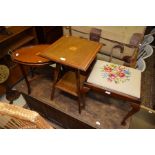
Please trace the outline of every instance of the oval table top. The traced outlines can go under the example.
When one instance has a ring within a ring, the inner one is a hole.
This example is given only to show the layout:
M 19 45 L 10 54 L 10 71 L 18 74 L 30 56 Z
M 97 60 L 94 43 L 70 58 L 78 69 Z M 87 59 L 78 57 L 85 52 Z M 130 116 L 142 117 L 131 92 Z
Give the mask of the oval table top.
M 12 54 L 12 57 L 13 61 L 14 61 L 21 64 L 30 65 L 42 65 L 49 64 L 51 61 L 48 59 L 44 58 L 38 55 L 40 54 L 40 53 L 50 46 L 51 45 L 46 44 L 44 45 L 35 45 L 23 47 L 14 51 Z

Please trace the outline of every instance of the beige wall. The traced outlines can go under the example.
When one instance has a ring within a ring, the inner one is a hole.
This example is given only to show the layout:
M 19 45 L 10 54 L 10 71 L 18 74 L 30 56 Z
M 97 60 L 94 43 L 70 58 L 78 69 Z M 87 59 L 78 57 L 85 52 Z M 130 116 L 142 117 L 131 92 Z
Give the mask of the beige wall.
M 102 30 L 102 34 L 101 35 L 102 37 L 117 41 L 122 42 L 128 44 L 130 41 L 131 36 L 135 33 L 140 33 L 144 34 L 145 28 L 144 26 L 91 26 L 93 27 L 89 26 L 72 26 L 72 28 L 83 32 L 90 33 L 91 28 L 95 28 L 94 27 Z
M 144 34 L 145 28 L 146 27 L 140 26 L 91 26 L 72 26 L 72 29 L 78 30 L 78 31 L 86 33 L 86 34 L 81 33 L 74 31 L 72 31 L 72 35 L 75 36 L 84 38 L 89 39 L 89 34 L 92 28 L 97 28 L 102 30 L 102 32 L 101 37 L 116 41 L 127 44 L 129 44 L 131 38 L 134 33 L 139 33 Z M 126 64 L 123 59 L 123 57 L 128 56 L 132 57 L 135 61 L 136 60 L 137 50 L 137 48 L 132 48 L 125 46 L 124 47 L 124 52 L 122 53 L 121 54 L 119 49 L 118 49 L 114 51 L 112 56 L 113 56 L 112 62 L 118 64 L 122 64 L 120 65 Z M 108 61 L 110 60 L 109 56 L 111 52 L 111 50 L 114 45 L 118 45 L 118 43 L 115 43 L 101 38 L 100 41 L 100 42 L 105 44 L 106 45 L 102 47 L 100 51 L 97 55 L 97 58 L 101 60 Z M 69 30 L 64 27 L 63 32 L 64 30 L 64 35 L 69 35 Z

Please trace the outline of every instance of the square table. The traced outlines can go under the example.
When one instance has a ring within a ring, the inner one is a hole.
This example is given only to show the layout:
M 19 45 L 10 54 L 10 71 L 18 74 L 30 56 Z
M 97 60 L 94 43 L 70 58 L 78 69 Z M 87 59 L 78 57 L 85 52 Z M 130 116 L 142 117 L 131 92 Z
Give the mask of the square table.
M 78 96 L 79 109 L 79 113 L 81 113 L 81 106 L 80 102 L 82 101 L 81 96 L 80 90 L 85 79 L 85 77 L 81 75 L 80 76 L 80 71 L 87 71 L 87 70 L 93 61 L 96 57 L 96 55 L 101 48 L 103 46 L 100 43 L 72 36 L 64 36 L 52 44 L 41 53 L 39 55 L 53 61 L 57 64 L 56 66 L 55 79 L 53 84 L 52 91 L 51 99 L 53 99 L 55 88 L 56 87 L 75 96 Z M 61 69 L 61 65 L 69 66 L 75 70 L 75 75 L 74 72 L 69 72 L 62 77 L 63 78 L 58 81 L 58 80 Z

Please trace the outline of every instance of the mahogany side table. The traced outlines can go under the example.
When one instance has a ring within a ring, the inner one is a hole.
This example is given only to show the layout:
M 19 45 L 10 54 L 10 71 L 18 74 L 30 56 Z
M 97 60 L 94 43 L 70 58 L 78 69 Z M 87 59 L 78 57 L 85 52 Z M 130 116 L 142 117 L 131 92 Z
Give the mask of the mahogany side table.
M 39 55 L 50 60 L 56 62 L 56 67 L 55 78 L 52 89 L 51 99 L 55 98 L 54 97 L 55 88 L 57 88 L 73 95 L 77 97 L 78 97 L 78 101 L 79 113 L 81 113 L 81 107 L 85 107 L 84 106 L 84 103 L 82 99 L 81 89 L 83 84 L 85 80 L 85 76 L 84 76 L 79 72 L 81 71 L 86 72 L 96 57 L 96 55 L 102 46 L 100 43 L 80 38 L 71 36 L 64 36 L 62 37 L 52 44 Z M 61 66 L 66 66 L 70 67 L 73 71 L 73 72 L 70 71 L 65 74 L 60 80 L 59 77 L 61 70 Z M 81 106 L 81 102 L 83 102 L 83 105 Z
M 48 65 L 52 63 L 51 61 L 45 58 L 43 58 L 37 55 L 40 53 L 45 50 L 45 49 L 49 47 L 50 46 L 46 44 L 44 45 L 36 45 L 24 47 L 17 50 L 12 53 L 12 60 L 18 64 L 19 64 L 20 68 L 27 85 L 28 90 L 28 94 L 32 93 L 31 92 L 30 84 L 27 78 L 27 75 L 24 69 L 24 64 L 25 66 L 36 67 L 46 65 Z

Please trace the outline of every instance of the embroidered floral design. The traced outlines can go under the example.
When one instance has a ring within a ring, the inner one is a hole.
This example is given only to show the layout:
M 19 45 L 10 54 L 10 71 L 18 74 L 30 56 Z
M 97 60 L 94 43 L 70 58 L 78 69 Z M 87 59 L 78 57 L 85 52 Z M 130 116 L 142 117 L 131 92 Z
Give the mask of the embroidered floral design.
M 101 69 L 101 73 L 103 78 L 106 78 L 109 82 L 113 82 L 113 80 L 116 84 L 123 83 L 130 80 L 131 73 L 128 68 L 127 68 L 124 66 L 113 64 L 108 64 L 104 65 Z

